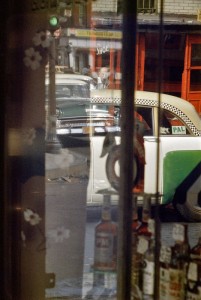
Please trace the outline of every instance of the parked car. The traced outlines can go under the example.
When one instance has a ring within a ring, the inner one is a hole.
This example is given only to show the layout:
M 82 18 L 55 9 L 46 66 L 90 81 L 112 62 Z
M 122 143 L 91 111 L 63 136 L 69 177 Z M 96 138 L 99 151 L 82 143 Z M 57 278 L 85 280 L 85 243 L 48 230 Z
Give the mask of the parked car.
M 66 118 L 68 119 L 75 116 L 79 115 L 80 111 L 86 105 L 90 104 L 90 91 L 88 83 L 82 80 L 72 79 L 64 79 L 56 77 L 55 82 L 55 104 L 50 98 L 50 91 L 49 78 L 46 78 L 46 99 L 45 106 L 47 122 L 48 124 L 49 117 L 52 112 L 52 105 L 57 107 L 55 113 L 57 117 L 57 123 L 60 122 L 58 118 Z M 62 134 L 62 127 L 61 130 L 58 134 Z M 70 140 L 69 145 L 72 144 Z

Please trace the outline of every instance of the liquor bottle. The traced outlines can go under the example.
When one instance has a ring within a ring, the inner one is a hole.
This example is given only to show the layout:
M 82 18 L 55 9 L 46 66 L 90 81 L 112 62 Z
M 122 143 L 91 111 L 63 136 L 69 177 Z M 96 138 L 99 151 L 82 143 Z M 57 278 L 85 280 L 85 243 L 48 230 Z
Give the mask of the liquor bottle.
M 201 298 L 201 237 L 199 237 L 198 242 L 191 250 L 190 253 L 190 259 L 188 268 L 187 279 L 187 293 L 186 300 L 200 300 Z
M 149 229 L 150 214 L 150 198 L 147 196 L 143 196 L 142 221 L 140 225 L 137 229 L 135 235 L 134 235 L 137 242 L 135 247 L 133 247 L 132 262 L 132 274 L 131 283 L 132 289 L 131 293 L 132 297 L 132 300 L 137 300 L 142 299 L 143 279 L 143 265 L 144 255 L 148 248 L 150 237 L 151 239 L 151 233 Z
M 139 227 L 137 231 L 138 239 L 138 247 L 137 251 L 142 254 L 144 254 L 148 248 L 149 242 L 150 239 L 152 234 L 151 233 L 149 229 L 148 225 L 151 215 L 151 201 L 150 197 L 146 196 L 145 196 L 143 200 L 142 219 L 141 225 Z
M 138 212 L 137 201 L 139 196 L 135 196 L 133 199 L 133 203 L 132 220 L 132 263 L 131 282 L 131 299 L 134 300 L 140 300 L 142 292 L 141 291 L 141 284 L 142 280 L 140 277 L 141 272 L 140 271 L 142 268 L 142 255 L 137 252 L 138 238 L 138 229 L 141 223 L 138 218 Z
M 100 223 L 96 225 L 95 230 L 95 238 L 94 261 L 94 268 L 95 270 L 106 271 L 114 271 L 116 270 L 117 248 L 117 224 L 111 220 L 111 212 L 110 199 L 110 195 L 104 195 L 101 219 Z
M 198 268 L 197 264 L 191 261 L 189 263 L 187 275 L 187 287 L 186 296 L 185 300 L 198 300 L 201 298 L 198 298 L 199 294 L 198 283 Z
M 186 281 L 187 269 L 190 251 L 190 248 L 188 240 L 187 229 L 188 228 L 186 224 L 176 224 L 173 228 L 173 237 L 175 241 L 174 247 L 173 245 L 172 250 L 172 252 L 170 265 L 169 272 L 169 295 L 171 300 L 183 300 L 185 299 L 186 289 Z
M 143 300 L 154 300 L 154 293 L 155 265 L 155 235 L 153 230 L 154 228 L 154 220 L 152 220 L 152 234 L 150 239 L 148 248 L 144 254 L 143 267 Z
M 170 300 L 169 291 L 169 271 L 171 256 L 171 248 L 165 245 L 162 245 L 160 249 L 159 268 L 159 299 L 162 300 Z

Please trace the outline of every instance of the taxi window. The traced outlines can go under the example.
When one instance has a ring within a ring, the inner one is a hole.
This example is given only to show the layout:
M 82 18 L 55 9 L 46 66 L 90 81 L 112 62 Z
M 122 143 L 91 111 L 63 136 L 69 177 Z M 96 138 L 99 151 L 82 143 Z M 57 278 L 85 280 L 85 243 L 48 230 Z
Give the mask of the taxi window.
M 186 125 L 183 120 L 179 119 L 178 116 L 177 116 L 171 112 L 166 110 L 163 110 L 161 115 L 160 122 L 160 134 L 163 135 L 189 135 L 190 133 Z
M 153 131 L 152 112 L 152 108 L 144 107 L 136 107 L 134 113 L 134 119 L 135 129 L 135 133 L 142 136 L 153 135 Z

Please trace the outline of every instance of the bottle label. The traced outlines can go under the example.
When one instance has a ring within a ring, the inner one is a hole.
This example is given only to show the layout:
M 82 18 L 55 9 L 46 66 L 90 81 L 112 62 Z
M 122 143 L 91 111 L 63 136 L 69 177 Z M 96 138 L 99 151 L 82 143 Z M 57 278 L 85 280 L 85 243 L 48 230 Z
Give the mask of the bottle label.
M 184 298 L 184 274 L 183 270 L 174 269 L 170 268 L 169 271 L 170 280 L 169 283 L 169 291 L 170 299 L 173 300 L 183 300 Z
M 190 256 L 192 260 L 196 260 L 201 261 L 201 253 L 200 255 L 198 254 L 191 253 Z
M 113 262 L 114 246 L 114 237 L 111 233 L 103 232 L 99 232 L 96 234 L 95 241 L 95 264 L 103 263 L 104 264 L 108 264 Z
M 149 243 L 148 238 L 147 239 L 143 236 L 141 237 L 140 235 L 139 238 L 137 247 L 137 251 L 138 253 L 143 254 L 147 251 Z
M 171 260 L 171 248 L 164 245 L 162 245 L 160 251 L 160 262 L 163 262 L 169 264 Z
M 181 224 L 174 224 L 173 231 L 173 239 L 176 241 L 184 242 L 184 237 L 185 229 L 183 225 Z
M 132 265 L 131 282 L 132 286 L 137 285 L 141 284 L 140 283 L 140 279 L 141 263 L 142 257 L 139 253 L 135 252 L 132 255 Z
M 145 259 L 144 262 L 143 279 L 143 293 L 146 295 L 154 295 L 154 262 L 150 261 L 149 261 Z
M 197 266 L 198 267 L 196 263 L 192 262 L 189 263 L 189 264 L 187 277 L 189 281 L 190 280 L 196 282 L 198 279 L 198 270 Z

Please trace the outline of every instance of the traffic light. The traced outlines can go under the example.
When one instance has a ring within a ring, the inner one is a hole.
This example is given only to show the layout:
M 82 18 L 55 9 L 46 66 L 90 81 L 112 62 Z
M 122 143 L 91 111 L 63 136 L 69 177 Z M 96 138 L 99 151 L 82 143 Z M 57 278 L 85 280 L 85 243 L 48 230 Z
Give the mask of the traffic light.
M 57 15 L 50 15 L 48 18 L 48 28 L 51 33 L 53 33 L 60 28 L 60 24 L 59 19 Z

